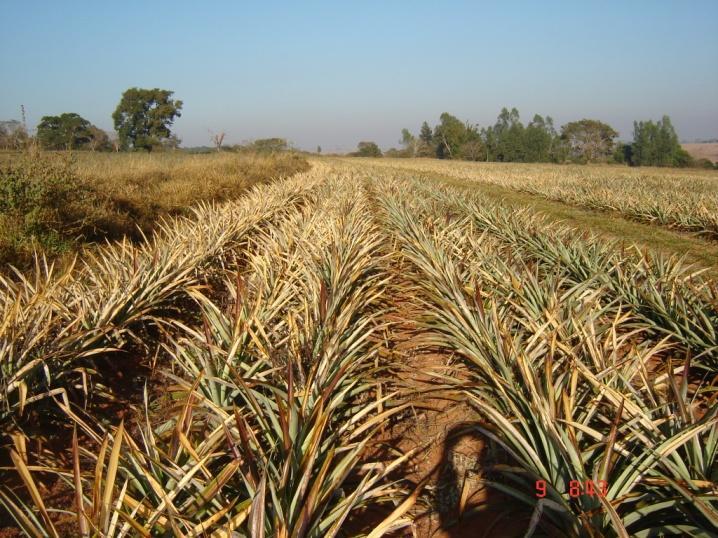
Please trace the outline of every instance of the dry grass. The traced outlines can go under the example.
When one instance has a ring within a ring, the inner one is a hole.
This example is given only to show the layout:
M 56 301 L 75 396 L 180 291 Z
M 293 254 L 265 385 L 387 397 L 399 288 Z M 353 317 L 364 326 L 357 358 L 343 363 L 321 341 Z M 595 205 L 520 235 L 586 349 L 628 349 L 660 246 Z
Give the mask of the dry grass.
M 240 154 L 226 152 L 194 155 L 178 152 L 144 154 L 140 153 L 91 153 L 85 152 L 76 154 L 76 169 L 79 177 L 120 206 L 125 205 L 150 216 L 154 213 L 174 213 L 185 210 L 191 205 L 199 201 L 223 201 L 237 196 L 253 185 L 270 181 L 279 177 L 287 177 L 308 169 L 308 162 L 296 154 Z
M 697 159 L 707 159 L 715 163 L 718 163 L 718 143 L 688 143 L 681 146 L 693 157 Z
M 270 155 L 225 153 L 196 155 L 176 152 L 146 154 L 136 153 L 101 153 L 80 152 L 73 154 L 59 153 L 3 154 L 0 161 L 7 171 L 11 165 L 17 169 L 35 169 L 26 175 L 30 183 L 50 183 L 59 175 L 72 181 L 76 186 L 65 205 L 73 210 L 47 214 L 44 207 L 40 207 L 41 221 L 31 227 L 27 227 L 28 214 L 37 215 L 39 206 L 48 203 L 36 200 L 28 207 L 0 216 L 6 224 L 0 232 L 0 262 L 27 267 L 34 249 L 53 256 L 73 249 L 83 243 L 119 239 L 126 235 L 135 240 L 151 232 L 162 217 L 189 214 L 190 208 L 198 202 L 220 202 L 238 197 L 252 186 L 307 170 L 309 166 L 306 160 L 296 154 L 274 154 Z

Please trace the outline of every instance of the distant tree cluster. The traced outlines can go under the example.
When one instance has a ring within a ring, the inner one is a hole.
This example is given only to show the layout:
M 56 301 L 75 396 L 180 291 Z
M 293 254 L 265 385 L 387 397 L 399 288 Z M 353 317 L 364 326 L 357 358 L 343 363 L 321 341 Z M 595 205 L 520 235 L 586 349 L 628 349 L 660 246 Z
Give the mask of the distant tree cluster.
M 521 122 L 518 110 L 503 108 L 494 125 L 483 128 L 461 120 L 446 112 L 440 115 L 440 123 L 432 129 L 427 122 L 423 122 L 417 139 L 405 128 L 402 132 L 402 150 L 397 150 L 397 156 L 435 157 L 441 159 L 459 159 L 477 161 L 513 162 L 563 162 L 569 160 L 579 162 L 599 162 L 607 160 L 612 156 L 613 140 L 618 133 L 609 126 L 597 120 L 582 120 L 564 125 L 558 133 L 551 117 L 536 114 L 526 126 Z
M 78 113 L 72 112 L 43 116 L 37 127 L 37 137 L 30 137 L 25 126 L 25 110 L 21 106 L 23 121 L 0 121 L 0 149 L 13 150 L 24 149 L 32 142 L 47 150 L 90 150 L 94 151 L 113 150 L 131 150 L 176 149 L 182 141 L 169 130 L 175 119 L 181 115 L 182 101 L 172 99 L 173 92 L 156 88 L 152 89 L 130 88 L 124 92 L 118 105 L 112 116 L 117 136 L 113 136 L 92 124 Z M 224 132 L 213 139 L 218 151 L 222 144 Z
M 388 157 L 432 157 L 440 159 L 462 159 L 471 161 L 581 163 L 612 162 L 638 166 L 715 166 L 706 159 L 695 161 L 680 145 L 678 136 L 668 116 L 658 121 L 634 121 L 634 140 L 630 143 L 615 143 L 618 133 L 610 126 L 596 119 L 584 119 L 567 123 L 557 132 L 552 117 L 537 115 L 526 125 L 522 124 L 517 108 L 503 108 L 492 126 L 483 127 L 462 121 L 447 112 L 441 114 L 437 125 L 432 127 L 424 120 L 417 137 L 404 127 L 401 132 L 401 149 L 391 148 L 384 153 Z M 23 121 L 0 121 L 0 149 L 20 150 L 35 142 L 45 150 L 134 150 L 177 149 L 182 141 L 170 131 L 174 121 L 181 116 L 183 101 L 174 99 L 172 90 L 131 88 L 124 92 L 112 116 L 117 136 L 112 136 L 92 124 L 77 113 L 69 112 L 54 116 L 43 116 L 37 127 L 37 138 L 30 137 L 25 126 L 25 115 L 22 107 Z M 288 151 L 290 146 L 285 138 L 258 139 L 247 145 L 224 147 L 225 132 L 210 133 L 214 150 L 249 150 L 264 153 Z M 361 141 L 353 155 L 363 157 L 382 157 L 382 151 L 374 141 Z
M 635 166 L 687 166 L 695 164 L 680 144 L 676 133 L 667 115 L 655 123 L 651 121 L 634 123 L 634 141 L 629 144 L 616 143 L 617 131 L 605 123 L 595 119 L 584 119 L 567 123 L 558 132 L 550 116 L 535 115 L 526 126 L 521 122 L 518 110 L 503 108 L 494 125 L 483 128 L 460 120 L 447 112 L 441 114 L 438 124 L 433 129 L 424 121 L 417 138 L 407 129 L 403 129 L 400 142 L 403 149 L 390 149 L 384 154 L 389 157 L 433 157 L 441 159 L 458 159 L 475 161 L 516 162 L 592 163 L 609 162 L 623 163 Z M 366 150 L 361 149 L 355 154 L 365 156 Z
M 93 151 L 111 150 L 112 146 L 109 135 L 76 113 L 64 113 L 58 116 L 43 116 L 37 128 L 37 139 L 42 148 L 46 149 L 59 150 L 89 149 Z
M 678 136 L 674 129 L 668 115 L 657 122 L 649 121 L 634 122 L 634 142 L 624 150 L 624 158 L 631 164 L 638 166 L 660 166 L 677 167 L 688 166 L 691 162 L 691 157 L 684 148 L 680 145 Z
M 261 153 L 276 153 L 289 150 L 289 144 L 287 140 L 283 138 L 278 138 L 274 138 L 258 139 L 253 141 L 253 142 L 244 148 Z

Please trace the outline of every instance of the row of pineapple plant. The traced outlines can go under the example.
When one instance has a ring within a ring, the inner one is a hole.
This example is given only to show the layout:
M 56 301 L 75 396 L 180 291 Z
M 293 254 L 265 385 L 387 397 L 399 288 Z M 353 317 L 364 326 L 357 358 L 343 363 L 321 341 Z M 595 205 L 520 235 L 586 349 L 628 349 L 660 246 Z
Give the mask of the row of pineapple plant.
M 27 275 L 17 273 L 14 278 L 0 276 L 0 424 L 5 428 L 28 404 L 51 397 L 67 401 L 65 375 L 76 374 L 82 359 L 119 349 L 135 338 L 134 333 L 138 327 L 148 323 L 162 323 L 164 317 L 173 317 L 165 311 L 177 299 L 199 283 L 202 275 L 214 265 L 221 264 L 225 252 L 245 240 L 258 225 L 296 205 L 322 180 L 320 174 L 315 172 L 254 190 L 243 199 L 220 206 L 204 205 L 195 208 L 193 217 L 172 219 L 164 223 L 153 237 L 136 245 L 124 241 L 86 252 L 81 260 L 60 271 L 43 260 L 38 259 L 34 273 Z
M 70 273 L 6 283 L 4 325 L 10 349 L 28 349 L 27 357 L 43 357 L 36 368 L 60 376 L 82 352 L 95 353 L 133 338 L 136 323 L 161 323 L 173 337 L 164 345 L 166 396 L 146 392 L 144 419 L 107 427 L 84 420 L 64 407 L 77 430 L 72 449 L 72 468 L 28 457 L 27 439 L 16 433 L 10 459 L 28 494 L 0 487 L 0 502 L 29 536 L 58 536 L 57 514 L 68 514 L 80 536 L 327 536 L 365 534 L 375 537 L 411 525 L 409 511 L 421 490 L 387 478 L 413 455 L 397 454 L 385 462 L 366 458 L 366 449 L 386 422 L 411 404 L 384 385 L 392 365 L 379 360 L 378 336 L 385 333 L 382 314 L 397 300 L 389 284 L 398 247 L 414 287 L 404 299 L 420 302 L 426 314 L 414 322 L 429 336 L 421 340 L 460 355 L 470 376 L 436 375 L 437 384 L 463 392 L 486 420 L 473 428 L 501 449 L 504 461 L 485 470 L 485 482 L 528 508 L 527 535 L 614 536 L 711 535 L 718 522 L 715 454 L 718 449 L 718 422 L 713 375 L 715 344 L 715 282 L 677 263 L 622 249 L 593 237 L 576 238 L 574 230 L 552 226 L 529 214 L 514 214 L 459 192 L 400 178 L 397 174 L 320 168 L 313 174 L 260 189 L 239 203 L 207 210 L 194 227 L 225 215 L 207 236 L 229 235 L 193 259 L 193 270 L 179 284 L 151 271 L 161 257 L 147 244 L 146 280 L 108 276 L 114 271 L 132 276 L 136 252 L 96 258 Z M 37 484 L 47 474 L 57 474 L 76 494 L 73 508 L 48 506 Z M 180 322 L 161 311 L 179 292 L 193 299 L 200 322 Z M 43 319 L 53 329 L 25 342 L 7 328 L 31 324 L 31 308 L 52 312 Z M 154 242 L 186 252 L 194 232 L 169 226 Z M 197 283 L 210 266 L 221 275 L 227 292 L 209 294 Z M 571 481 L 606 483 L 602 495 L 570 495 Z M 360 516 L 369 505 L 381 505 L 382 518 L 371 524 Z M 16 394 L 50 394 L 46 384 L 32 391 L 15 386 Z M 273 207 L 247 226 L 246 213 Z M 183 268 L 181 255 L 167 264 L 174 270 Z M 536 497 L 536 481 L 544 481 L 545 495 Z M 34 396 L 18 397 L 13 412 Z M 77 344 L 81 329 L 92 344 Z M 232 258 L 242 263 L 215 268 Z M 82 301 L 67 290 L 89 294 Z
M 381 320 L 388 278 L 385 239 L 353 185 L 336 182 L 311 193 L 311 202 L 271 222 L 244 244 L 245 268 L 225 272 L 227 300 L 219 304 L 197 289 L 189 290 L 204 320 L 197 328 L 174 322 L 181 336 L 165 347 L 171 361 L 166 371 L 169 399 L 162 405 L 146 402 L 146 421 L 134 426 L 132 436 L 123 423 L 111 432 L 77 423 L 85 437 L 94 439 L 100 449 L 94 451 L 75 444 L 73 472 L 60 472 L 76 493 L 77 530 L 83 536 L 337 536 L 354 513 L 370 503 L 387 504 L 387 517 L 368 532 L 373 536 L 411 524 L 404 514 L 409 508 L 403 487 L 385 478 L 412 455 L 408 454 L 385 461 L 366 461 L 363 456 L 368 443 L 389 417 L 403 409 L 390 404 L 395 394 L 380 390 L 386 365 L 377 363 L 377 347 L 373 336 L 382 329 Z M 29 535 L 54 537 L 58 533 L 41 498 L 33 495 L 30 505 L 3 488 L 0 500 Z M 12 458 L 30 492 L 36 491 L 35 470 L 24 462 L 17 445 Z
M 718 495 L 715 458 L 718 447 L 718 406 L 710 401 L 715 389 L 710 378 L 690 379 L 690 364 L 677 359 L 673 343 L 635 320 L 645 318 L 620 300 L 604 300 L 609 284 L 588 274 L 583 282 L 561 270 L 541 268 L 541 260 L 524 258 L 518 252 L 512 261 L 500 241 L 475 223 L 474 215 L 447 216 L 444 206 L 426 198 L 425 190 L 401 181 L 378 196 L 385 201 L 387 226 L 396 232 L 406 258 L 415 266 L 415 282 L 426 302 L 428 316 L 421 324 L 433 335 L 434 342 L 462 355 L 474 377 L 461 386 L 487 422 L 474 427 L 504 449 L 508 462 L 488 471 L 487 482 L 532 510 L 527 534 L 586 536 L 648 536 L 660 532 L 677 535 L 709 535 L 718 523 Z M 605 495 L 570 495 L 571 482 L 606 484 Z M 544 496 L 536 497 L 537 480 L 544 484 Z M 651 371 L 657 361 L 666 362 L 658 372 Z M 445 377 L 440 382 L 457 383 Z
M 618 300 L 630 306 L 646 326 L 679 342 L 696 357 L 696 364 L 704 364 L 711 369 L 718 367 L 718 285 L 705 275 L 706 269 L 691 267 L 678 258 L 649 253 L 633 247 L 626 248 L 590 233 L 578 233 L 572 228 L 547 222 L 541 216 L 526 210 L 516 211 L 482 200 L 480 196 L 457 192 L 450 188 L 429 188 L 424 185 L 418 191 L 437 202 L 437 210 L 469 217 L 477 230 L 486 231 L 504 244 L 509 254 L 537 262 L 548 271 L 558 271 L 576 285 L 592 279 L 596 285 L 605 287 L 607 300 Z
M 711 171 L 663 170 L 617 167 L 557 167 L 553 165 L 535 165 L 512 163 L 473 163 L 449 161 L 399 159 L 377 161 L 381 166 L 450 176 L 462 180 L 489 183 L 590 209 L 615 212 L 631 219 L 695 233 L 712 240 L 718 239 L 718 189 L 716 185 L 716 173 Z

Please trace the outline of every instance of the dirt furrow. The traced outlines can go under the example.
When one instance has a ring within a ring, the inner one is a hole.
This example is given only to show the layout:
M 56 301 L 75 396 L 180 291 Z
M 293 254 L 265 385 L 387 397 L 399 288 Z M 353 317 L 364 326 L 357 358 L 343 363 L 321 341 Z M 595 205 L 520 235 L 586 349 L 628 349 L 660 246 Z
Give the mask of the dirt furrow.
M 422 322 L 427 313 L 419 292 L 412 280 L 415 268 L 404 258 L 390 231 L 381 220 L 381 210 L 375 199 L 371 183 L 366 182 L 365 189 L 375 216 L 385 232 L 393 260 L 388 310 L 384 317 L 387 328 L 383 336 L 381 355 L 385 363 L 398 365 L 388 386 L 399 392 L 396 405 L 410 405 L 389 424 L 373 445 L 373 451 L 416 453 L 393 478 L 404 482 L 411 490 L 421 485 L 422 493 L 411 512 L 414 527 L 402 529 L 391 535 L 397 537 L 412 536 L 416 537 L 451 538 L 490 536 L 516 536 L 526 529 L 527 521 L 522 518 L 515 518 L 507 508 L 506 499 L 483 483 L 487 468 L 492 464 L 492 455 L 486 441 L 474 427 L 481 418 L 455 388 L 447 385 L 447 378 L 467 380 L 467 373 L 461 361 L 449 351 L 432 345 L 427 340 L 428 330 Z

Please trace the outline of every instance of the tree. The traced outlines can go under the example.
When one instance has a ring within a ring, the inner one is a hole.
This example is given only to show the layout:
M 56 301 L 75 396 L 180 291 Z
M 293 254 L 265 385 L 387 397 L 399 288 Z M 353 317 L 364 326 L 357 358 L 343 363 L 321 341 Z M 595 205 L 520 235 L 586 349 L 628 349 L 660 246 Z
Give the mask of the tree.
M 431 128 L 425 120 L 420 128 L 419 141 L 417 148 L 417 155 L 422 157 L 435 156 L 436 154 L 436 150 L 434 146 L 433 133 Z
M 58 116 L 43 116 L 37 127 L 37 136 L 40 143 L 45 149 L 65 149 L 70 150 L 78 148 L 88 143 L 91 138 L 90 128 L 92 127 L 91 123 L 76 113 L 64 113 Z
M 668 116 L 664 116 L 657 122 L 649 121 L 634 122 L 634 138 L 631 148 L 631 164 L 638 166 L 687 166 L 691 161 L 691 157 L 680 145 L 678 136 Z
M 358 151 L 353 154 L 354 156 L 363 157 L 382 157 L 382 153 L 380 149 L 376 143 L 371 141 L 360 141 L 357 147 Z
M 455 159 L 461 157 L 461 146 L 470 140 L 470 136 L 467 126 L 451 114 L 445 112 L 440 115 L 440 124 L 435 127 L 433 135 L 433 139 L 436 144 L 436 156 L 441 159 Z
M 472 125 L 467 122 L 464 126 L 464 132 L 462 136 L 462 142 L 459 146 L 458 150 L 457 157 L 467 160 L 476 161 L 483 159 L 484 149 L 484 144 L 481 136 L 481 132 L 477 125 Z
M 321 154 L 322 150 L 321 146 L 319 144 L 317 147 L 317 154 Z
M 123 148 L 144 149 L 148 151 L 168 140 L 172 135 L 170 128 L 176 118 L 181 116 L 182 101 L 170 99 L 174 92 L 156 88 L 152 89 L 130 88 L 123 93 L 121 100 L 113 114 L 114 125 Z
M 388 149 L 383 152 L 383 157 L 392 158 L 403 158 L 407 157 L 406 151 L 402 149 L 402 150 L 397 149 L 392 147 Z
M 160 146 L 164 150 L 169 150 L 174 151 L 178 149 L 181 144 L 182 140 L 175 134 L 171 134 L 170 136 L 162 140 Z
M 89 140 L 87 143 L 88 148 L 93 151 L 104 151 L 112 148 L 109 135 L 104 130 L 100 129 L 93 125 L 91 125 L 88 130 L 89 134 Z
M 412 135 L 408 129 L 404 128 L 402 131 L 402 138 L 400 142 L 404 146 L 404 150 L 405 156 L 409 157 L 413 157 L 416 153 L 417 142 L 416 138 Z
M 482 160 L 484 155 L 484 145 L 477 130 L 476 136 L 470 136 L 459 148 L 459 154 L 464 160 L 477 161 Z
M 525 129 L 523 140 L 525 162 L 551 162 L 554 158 L 554 147 L 557 136 L 553 123 L 552 117 L 547 116 L 545 119 L 537 113 Z
M 513 108 L 509 111 L 505 106 L 501 111 L 493 128 L 491 139 L 492 144 L 491 151 L 494 160 L 505 162 L 522 162 L 526 160 L 524 141 L 524 127 L 520 120 L 520 116 L 517 108 Z
M 211 140 L 217 151 L 218 152 L 220 152 L 223 141 L 225 137 L 225 133 L 221 132 L 216 134 L 212 134 L 210 130 L 211 138 Z
M 10 134 L 8 130 L 3 123 L 5 122 L 0 122 L 0 149 L 10 149 Z
M 631 164 L 633 160 L 633 145 L 620 142 L 615 145 L 613 155 L 613 161 L 618 164 Z
M 612 152 L 614 139 L 619 135 L 612 127 L 598 120 L 585 119 L 578 121 L 570 122 L 562 127 L 561 139 L 565 142 L 570 157 L 575 161 L 588 162 L 605 161 Z
M 0 149 L 14 149 L 16 145 L 16 133 L 20 131 L 24 130 L 23 124 L 17 120 L 5 120 L 0 122 Z
M 9 149 L 20 150 L 25 148 L 32 140 L 27 131 L 25 124 L 17 120 L 7 120 L 3 121 L 0 121 L 0 149 Z
M 110 139 L 109 141 L 113 151 L 118 152 L 122 149 L 122 145 L 120 140 L 119 137 L 116 132 L 113 132 L 108 135 Z
M 483 142 L 483 153 L 482 157 L 487 163 L 491 160 L 495 160 L 497 142 L 496 139 L 496 135 L 493 127 L 481 128 L 480 136 Z

